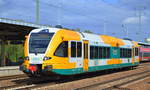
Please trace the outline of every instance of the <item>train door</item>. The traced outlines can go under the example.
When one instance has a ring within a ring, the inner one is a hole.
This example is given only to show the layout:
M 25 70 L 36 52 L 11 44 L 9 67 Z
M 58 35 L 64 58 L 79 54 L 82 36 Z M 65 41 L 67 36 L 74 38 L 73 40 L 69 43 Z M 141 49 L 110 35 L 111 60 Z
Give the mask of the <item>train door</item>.
M 82 61 L 83 57 L 82 59 L 82 42 L 80 41 L 71 41 L 70 44 L 70 62 L 76 62 L 76 68 L 82 68 L 82 63 L 83 65 Z
M 112 59 L 119 59 L 119 47 L 112 47 L 111 50 L 112 53 L 111 56 Z M 112 61 L 114 62 L 112 62 L 114 67 L 115 67 L 119 66 L 117 65 L 115 60 Z
M 88 56 L 89 52 L 88 47 L 88 41 L 86 40 L 83 41 L 84 53 L 83 51 L 84 55 L 83 64 L 83 69 L 84 71 L 88 71 L 88 61 L 89 63 Z
M 132 50 L 132 64 L 134 64 L 135 58 L 135 49 L 133 45 Z

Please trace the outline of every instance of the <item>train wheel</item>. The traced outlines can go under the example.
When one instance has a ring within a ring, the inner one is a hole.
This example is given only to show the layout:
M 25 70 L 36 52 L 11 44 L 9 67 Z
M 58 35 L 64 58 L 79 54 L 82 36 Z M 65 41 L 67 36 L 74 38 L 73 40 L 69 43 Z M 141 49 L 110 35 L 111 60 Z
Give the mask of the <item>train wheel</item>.
M 38 78 L 42 76 L 39 74 L 27 74 L 28 77 L 33 78 Z
M 132 70 L 135 68 L 132 66 L 129 68 Z
M 27 76 L 32 78 L 36 76 L 32 74 L 27 74 Z

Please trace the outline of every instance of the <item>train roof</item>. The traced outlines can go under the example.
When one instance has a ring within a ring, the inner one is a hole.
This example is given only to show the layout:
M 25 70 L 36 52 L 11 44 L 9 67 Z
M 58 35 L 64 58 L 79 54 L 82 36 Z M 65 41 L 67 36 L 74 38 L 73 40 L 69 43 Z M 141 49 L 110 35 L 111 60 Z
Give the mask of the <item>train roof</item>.
M 138 43 L 130 40 L 126 40 L 114 37 L 106 35 L 101 35 L 90 33 L 88 33 L 80 32 L 83 37 L 83 39 L 92 41 L 97 42 L 103 42 L 112 46 L 121 46 L 132 47 L 134 43 L 135 46 L 138 46 Z
M 70 30 L 61 28 L 41 28 L 39 29 L 35 29 L 30 32 L 32 33 L 41 32 L 41 31 L 45 32 L 46 31 L 50 32 L 54 32 L 54 33 L 59 31 L 63 31 L 60 33 L 64 36 L 69 39 L 70 38 L 71 40 L 71 38 L 76 40 L 78 38 L 79 40 L 79 36 L 81 36 L 83 40 L 88 40 L 94 42 L 100 42 L 108 44 L 112 46 L 128 46 L 126 47 L 130 46 L 130 48 L 133 44 L 137 46 L 138 46 L 137 42 L 132 41 L 130 40 L 126 40 L 110 36 L 106 35 L 102 35 L 91 33 L 79 32 L 74 30 Z M 68 34 L 70 37 L 68 38 Z
M 150 46 L 150 43 L 148 43 L 138 42 L 139 45 L 146 46 Z
M 82 38 L 89 39 L 87 40 L 93 39 L 91 40 L 96 40 L 95 36 L 96 37 L 101 37 L 99 36 L 108 37 L 114 40 L 116 39 L 120 40 L 129 41 L 130 43 L 131 40 L 122 39 L 115 37 L 101 34 L 90 33 L 82 32 L 77 31 L 63 28 L 59 28 L 53 27 L 55 28 L 41 28 L 32 30 L 31 32 L 38 32 L 42 30 L 49 30 L 51 32 L 56 32 L 60 30 L 65 30 L 77 32 L 81 34 Z M 102 41 L 101 39 L 100 41 Z
M 43 31 L 47 31 L 48 30 L 50 32 L 56 32 L 60 29 L 56 28 L 37 28 L 39 29 L 34 29 L 30 32 L 33 33 L 35 33 Z

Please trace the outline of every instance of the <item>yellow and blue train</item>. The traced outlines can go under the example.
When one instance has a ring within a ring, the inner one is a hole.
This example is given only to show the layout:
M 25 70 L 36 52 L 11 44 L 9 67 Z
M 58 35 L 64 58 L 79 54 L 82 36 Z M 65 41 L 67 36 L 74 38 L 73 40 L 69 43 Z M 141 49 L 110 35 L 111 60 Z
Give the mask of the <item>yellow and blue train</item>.
M 103 70 L 119 68 L 126 67 L 131 67 L 138 66 L 139 64 L 139 46 L 137 42 L 126 40 L 120 39 L 113 37 L 105 35 L 100 35 L 81 32 L 70 30 L 55 28 L 45 28 L 43 29 L 36 29 L 32 30 L 28 36 L 26 36 L 26 38 L 24 48 L 25 58 L 24 62 L 20 67 L 23 72 L 29 75 L 46 75 L 44 74 L 51 75 L 73 75 L 78 74 Z

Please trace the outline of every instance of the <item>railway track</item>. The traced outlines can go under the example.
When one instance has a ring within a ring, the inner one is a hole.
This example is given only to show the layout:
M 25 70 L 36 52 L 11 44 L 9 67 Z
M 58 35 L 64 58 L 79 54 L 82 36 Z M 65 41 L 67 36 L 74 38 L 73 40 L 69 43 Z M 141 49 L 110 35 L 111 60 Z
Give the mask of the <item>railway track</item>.
M 150 62 L 145 62 L 147 63 L 143 62 L 145 63 L 140 63 L 140 65 L 136 68 L 141 68 L 142 66 L 142 68 L 146 66 L 150 66 Z
M 21 80 L 17 80 L 14 82 L 18 82 L 14 85 L 7 86 L 1 87 L 0 86 L 0 90 L 20 90 L 35 89 L 42 87 L 50 86 L 53 85 L 58 84 L 65 83 L 73 81 L 76 81 L 82 79 L 88 78 L 89 76 L 91 77 L 95 77 L 100 75 L 104 75 L 108 73 L 103 73 L 105 74 L 92 75 L 94 76 L 90 75 L 85 75 L 83 78 L 82 76 L 76 77 L 72 79 L 68 78 L 70 79 L 60 80 L 61 81 L 53 80 L 45 80 L 41 79 L 37 80 L 33 80 L 30 78 L 25 79 Z M 133 82 L 139 80 L 139 79 L 148 77 L 150 74 L 150 70 L 146 71 L 130 75 L 129 75 L 115 79 L 110 80 L 108 81 L 97 83 L 92 85 L 79 88 L 75 88 L 76 90 L 89 89 L 90 89 L 96 86 L 99 87 L 103 87 L 104 90 L 112 89 L 113 88 L 117 88 L 117 89 L 121 87 L 119 86 L 125 85 L 125 84 Z M 145 64 L 141 64 L 138 68 L 137 66 L 137 70 L 139 68 L 144 68 L 146 65 L 146 67 L 150 66 L 150 63 L 143 63 Z M 13 79 L 12 77 L 9 77 L 5 78 L 5 80 L 10 78 Z M 132 79 L 126 79 L 130 77 Z M 110 84 L 109 87 L 105 87 L 108 86 L 109 83 Z M 143 76 L 143 73 L 147 73 L 145 74 Z M 119 82 L 119 84 L 117 83 L 115 82 Z M 20 77 L 19 75 L 18 77 Z M 111 75 L 111 72 L 110 73 Z
M 46 80 L 37 78 L 29 78 L 22 80 L 18 80 L 18 83 L 17 84 L 8 86 L 0 87 L 0 90 L 23 90 L 32 89 L 38 87 L 36 88 L 41 87 L 47 85 L 51 85 L 55 84 L 55 82 L 51 80 L 46 79 L 48 80 Z M 17 80 L 16 81 L 17 83 Z
M 5 80 L 13 79 L 26 77 L 28 76 L 24 74 L 20 74 L 22 75 L 16 75 L 10 76 L 0 77 L 0 81 Z
M 130 75 L 125 76 L 110 80 L 98 83 L 97 83 L 90 85 L 78 88 L 75 88 L 75 90 L 83 90 L 98 89 L 105 90 L 120 89 L 125 89 L 125 90 L 128 88 L 121 88 L 121 86 L 132 83 L 134 82 L 150 76 L 150 70 L 148 70 L 146 71 Z
M 11 88 L 7 88 L 10 90 L 10 89 L 17 90 L 26 90 L 35 89 L 35 90 L 39 88 L 40 90 L 40 87 L 48 86 L 57 84 L 53 82 L 50 83 L 44 84 L 33 84 L 29 85 L 21 86 L 14 88 L 15 87 Z

